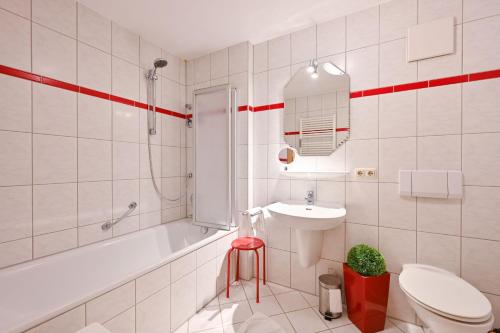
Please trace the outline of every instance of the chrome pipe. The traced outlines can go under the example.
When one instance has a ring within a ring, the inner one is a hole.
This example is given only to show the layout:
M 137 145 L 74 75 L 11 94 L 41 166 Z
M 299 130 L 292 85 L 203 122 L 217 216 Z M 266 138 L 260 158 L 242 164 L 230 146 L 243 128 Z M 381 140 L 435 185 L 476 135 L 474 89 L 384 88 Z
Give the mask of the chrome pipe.
M 131 214 L 136 208 L 137 207 L 137 203 L 135 202 L 131 202 L 128 207 L 128 210 L 124 213 L 117 219 L 113 222 L 112 220 L 110 221 L 108 221 L 101 225 L 101 229 L 104 231 L 106 231 L 113 227 L 116 224 L 120 222 L 125 218 Z

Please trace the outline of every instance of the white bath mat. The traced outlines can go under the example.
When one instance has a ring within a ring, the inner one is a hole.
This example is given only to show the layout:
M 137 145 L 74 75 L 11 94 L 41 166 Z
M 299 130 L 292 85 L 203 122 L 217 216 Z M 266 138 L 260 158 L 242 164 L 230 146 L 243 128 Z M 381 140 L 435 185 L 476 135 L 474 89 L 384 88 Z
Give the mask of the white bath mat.
M 267 316 L 259 312 L 257 312 L 253 315 L 242 324 L 236 333 L 286 333 L 286 331 L 277 323 L 273 320 Z

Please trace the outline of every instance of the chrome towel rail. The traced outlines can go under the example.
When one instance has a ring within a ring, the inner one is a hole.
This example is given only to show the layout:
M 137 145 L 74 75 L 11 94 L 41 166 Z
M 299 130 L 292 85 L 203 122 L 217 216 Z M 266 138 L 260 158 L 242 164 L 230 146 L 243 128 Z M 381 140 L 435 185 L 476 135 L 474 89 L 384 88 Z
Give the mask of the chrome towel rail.
M 243 211 L 242 214 L 242 215 L 247 216 L 253 217 L 259 215 L 264 213 L 262 212 L 264 211 L 260 210 L 254 212 L 250 212 L 248 209 L 247 211 Z
M 109 230 L 110 228 L 121 221 L 133 212 L 137 206 L 137 203 L 135 202 L 131 202 L 128 207 L 128 210 L 124 213 L 117 219 L 113 222 L 112 220 L 110 221 L 105 222 L 101 227 L 102 230 L 105 231 Z

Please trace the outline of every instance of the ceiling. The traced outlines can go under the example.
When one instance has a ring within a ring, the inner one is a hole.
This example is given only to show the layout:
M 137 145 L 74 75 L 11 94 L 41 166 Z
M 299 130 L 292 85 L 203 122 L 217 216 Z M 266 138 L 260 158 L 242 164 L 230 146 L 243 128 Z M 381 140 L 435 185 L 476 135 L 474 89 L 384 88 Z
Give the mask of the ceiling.
M 321 22 L 374 6 L 388 0 L 78 0 L 83 4 L 119 24 L 139 34 L 146 39 L 163 48 L 172 54 L 185 59 L 190 59 L 245 41 L 257 43 Z

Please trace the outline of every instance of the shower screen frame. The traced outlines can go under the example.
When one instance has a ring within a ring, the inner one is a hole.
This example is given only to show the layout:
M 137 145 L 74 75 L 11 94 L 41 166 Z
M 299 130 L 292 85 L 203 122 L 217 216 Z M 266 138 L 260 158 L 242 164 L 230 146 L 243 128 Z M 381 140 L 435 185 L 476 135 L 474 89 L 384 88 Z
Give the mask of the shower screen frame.
M 228 84 L 195 90 L 193 93 L 193 171 L 194 178 L 193 185 L 193 224 L 217 229 L 228 230 L 235 225 L 235 219 L 236 215 L 234 211 L 236 206 L 235 196 L 236 190 L 236 129 L 237 97 L 237 90 Z M 224 192 L 226 205 L 224 212 L 224 221 L 210 221 L 198 214 L 197 199 L 199 189 L 198 182 L 199 171 L 197 172 L 199 161 L 199 149 L 213 149 L 213 147 L 200 147 L 198 143 L 198 137 L 200 129 L 199 113 L 203 111 L 198 108 L 198 98 L 204 95 L 221 92 L 226 91 L 225 101 L 226 99 L 225 110 L 225 125 L 226 129 L 225 152 L 227 176 L 225 185 L 226 191 Z

